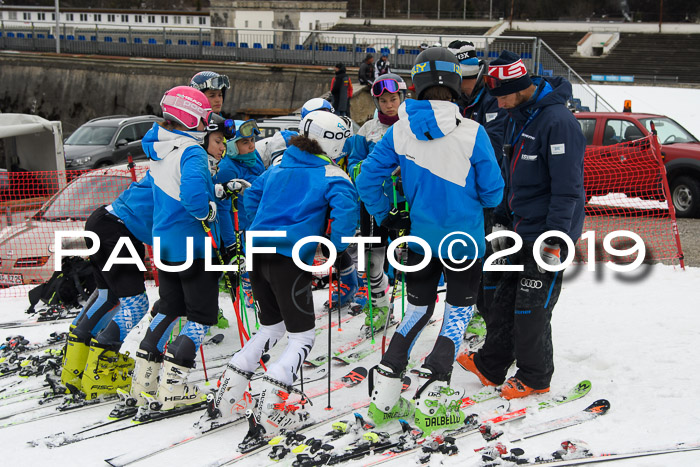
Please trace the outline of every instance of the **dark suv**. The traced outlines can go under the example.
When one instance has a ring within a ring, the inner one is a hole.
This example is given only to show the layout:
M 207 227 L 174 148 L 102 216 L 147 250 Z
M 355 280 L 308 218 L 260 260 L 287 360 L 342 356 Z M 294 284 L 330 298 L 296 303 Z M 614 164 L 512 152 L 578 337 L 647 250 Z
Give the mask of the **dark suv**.
M 141 140 L 152 127 L 155 122 L 163 121 L 162 118 L 150 115 L 131 117 L 124 115 L 117 115 L 92 119 L 78 128 L 64 143 L 64 147 L 66 162 L 66 170 L 77 170 L 97 168 L 127 161 L 127 155 L 131 154 L 134 160 L 146 158 L 141 145 Z

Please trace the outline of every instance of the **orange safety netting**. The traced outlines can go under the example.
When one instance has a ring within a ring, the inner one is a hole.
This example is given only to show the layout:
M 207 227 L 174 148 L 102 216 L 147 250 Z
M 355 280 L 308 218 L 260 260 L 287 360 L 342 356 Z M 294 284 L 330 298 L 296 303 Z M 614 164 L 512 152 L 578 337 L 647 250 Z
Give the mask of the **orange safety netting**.
M 119 168 L 110 167 L 88 171 L 0 172 L 0 287 L 26 284 L 31 285 L 43 283 L 49 279 L 54 271 L 55 231 L 82 231 L 89 216 L 99 207 L 113 202 L 129 185 L 134 179 L 140 179 L 146 172 L 146 166 L 136 166 L 133 171 L 123 166 Z M 68 238 L 63 241 L 63 247 L 72 249 L 87 248 L 82 238 Z M 3 291 L 2 296 L 20 296 L 26 293 L 26 287 L 18 288 L 16 294 L 12 289 Z M 153 279 L 147 259 L 147 278 Z
M 682 260 L 680 241 L 678 237 L 675 216 L 670 199 L 665 169 L 659 156 L 660 152 L 653 135 L 638 140 L 610 146 L 587 148 L 584 161 L 584 185 L 587 200 L 584 233 L 590 231 L 595 233 L 595 262 L 613 261 L 619 263 L 628 263 L 636 258 L 637 252 L 626 255 L 614 256 L 604 250 L 603 240 L 609 233 L 620 230 L 630 231 L 640 235 L 646 250 L 645 262 L 670 261 L 675 264 Z M 576 261 L 588 261 L 590 241 L 583 238 L 577 244 Z M 620 235 L 610 243 L 614 249 L 623 250 L 634 247 L 635 241 Z

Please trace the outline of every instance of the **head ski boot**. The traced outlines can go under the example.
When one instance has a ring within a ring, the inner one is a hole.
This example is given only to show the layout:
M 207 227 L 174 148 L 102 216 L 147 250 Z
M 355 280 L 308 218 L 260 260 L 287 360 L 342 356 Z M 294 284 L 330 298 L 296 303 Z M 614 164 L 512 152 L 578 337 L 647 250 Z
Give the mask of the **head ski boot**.
M 155 399 L 149 398 L 147 394 L 141 393 L 149 402 L 149 409 L 164 411 L 187 405 L 200 404 L 206 402 L 206 395 L 200 392 L 198 387 L 193 384 L 188 384 L 187 377 L 192 367 L 182 365 L 175 361 L 170 353 L 166 353 L 163 366 L 160 374 L 158 387 Z

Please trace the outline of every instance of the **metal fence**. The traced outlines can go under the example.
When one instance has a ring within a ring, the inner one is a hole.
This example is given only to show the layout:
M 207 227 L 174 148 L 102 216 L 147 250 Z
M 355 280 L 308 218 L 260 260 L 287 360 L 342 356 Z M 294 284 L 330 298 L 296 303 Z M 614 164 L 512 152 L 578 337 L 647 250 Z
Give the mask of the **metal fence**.
M 488 62 L 498 56 L 503 48 L 519 54 L 532 74 L 548 76 L 564 76 L 573 83 L 578 106 L 595 110 L 614 110 L 601 97 L 544 42 L 535 37 L 452 36 L 448 35 L 372 33 L 309 30 L 208 28 L 186 27 L 171 28 L 82 26 L 73 24 L 64 24 L 59 31 L 60 50 L 64 53 L 183 59 L 190 59 L 332 66 L 340 62 L 348 66 L 359 66 L 367 54 L 387 54 L 394 71 L 409 71 L 413 65 L 415 58 L 421 51 L 421 44 L 447 44 L 455 39 L 468 39 L 475 43 L 478 56 Z M 0 49 L 52 52 L 57 50 L 52 28 L 44 23 L 15 26 L 0 21 Z

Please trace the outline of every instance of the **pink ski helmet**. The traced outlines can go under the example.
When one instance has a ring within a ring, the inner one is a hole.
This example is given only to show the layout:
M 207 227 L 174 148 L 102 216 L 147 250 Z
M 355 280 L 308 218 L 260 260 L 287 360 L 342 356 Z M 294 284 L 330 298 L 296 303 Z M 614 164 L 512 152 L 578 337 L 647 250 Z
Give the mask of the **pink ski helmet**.
M 160 104 L 163 115 L 163 118 L 183 125 L 189 129 L 195 129 L 202 119 L 207 126 L 207 115 L 211 110 L 211 106 L 207 97 L 200 91 L 188 86 L 177 86 L 165 92 Z

